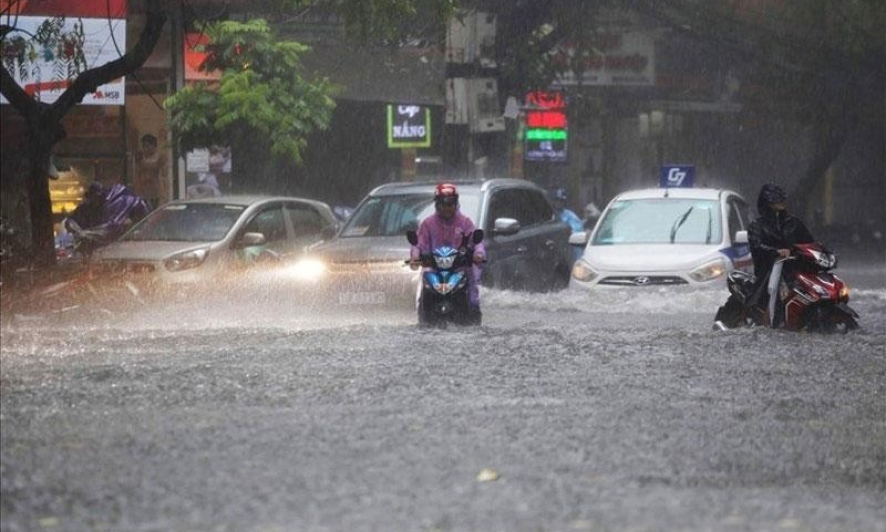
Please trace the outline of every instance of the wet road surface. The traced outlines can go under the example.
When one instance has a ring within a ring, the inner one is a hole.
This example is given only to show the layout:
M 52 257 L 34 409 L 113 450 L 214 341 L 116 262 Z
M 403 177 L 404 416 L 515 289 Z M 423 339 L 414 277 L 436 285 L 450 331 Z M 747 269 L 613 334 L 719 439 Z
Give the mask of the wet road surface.
M 23 316 L 4 325 L 0 357 L 0 527 L 4 531 L 223 531 L 252 532 L 401 530 L 406 531 L 886 531 L 886 268 L 877 263 L 840 272 L 854 289 L 853 304 L 862 316 L 862 330 L 841 337 L 753 329 L 714 333 L 710 320 L 726 293 L 623 290 L 537 294 L 485 291 L 483 327 L 422 332 L 407 311 L 320 311 L 277 291 L 241 298 L 219 297 L 90 321 Z

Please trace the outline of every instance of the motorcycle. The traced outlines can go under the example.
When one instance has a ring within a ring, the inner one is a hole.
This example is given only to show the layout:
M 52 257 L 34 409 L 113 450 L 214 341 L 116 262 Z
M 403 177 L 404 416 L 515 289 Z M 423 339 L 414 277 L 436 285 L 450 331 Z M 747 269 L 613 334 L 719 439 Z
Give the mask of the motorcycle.
M 721 330 L 743 326 L 761 325 L 797 331 L 803 330 L 825 332 L 846 332 L 857 328 L 859 316 L 849 305 L 849 287 L 837 276 L 830 272 L 838 265 L 836 255 L 818 243 L 793 245 L 793 254 L 774 263 L 766 288 L 769 295 L 767 309 L 752 303 L 756 286 L 755 277 L 745 272 L 737 270 L 730 273 L 726 281 L 731 297 L 718 309 L 714 327 Z M 783 275 L 786 265 L 790 265 L 790 271 Z
M 417 306 L 419 325 L 444 326 L 449 323 L 464 325 L 474 324 L 476 319 L 472 315 L 468 294 L 469 277 L 473 263 L 473 248 L 484 239 L 483 229 L 476 229 L 469 235 L 463 235 L 462 242 L 458 248 L 443 246 L 436 248 L 430 253 L 420 254 L 419 259 L 422 268 L 421 283 Z M 415 247 L 419 241 L 415 231 L 408 230 L 406 239 Z

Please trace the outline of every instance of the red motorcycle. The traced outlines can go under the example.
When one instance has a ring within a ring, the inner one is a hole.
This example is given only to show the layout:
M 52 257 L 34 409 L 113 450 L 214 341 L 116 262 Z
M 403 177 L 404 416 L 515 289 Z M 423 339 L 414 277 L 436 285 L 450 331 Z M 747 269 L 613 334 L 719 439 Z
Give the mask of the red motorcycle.
M 769 296 L 767 309 L 751 303 L 756 285 L 755 278 L 749 274 L 736 270 L 726 278 L 730 296 L 726 303 L 717 310 L 714 327 L 721 330 L 742 326 L 761 325 L 799 331 L 844 332 L 857 328 L 859 316 L 849 305 L 849 288 L 845 282 L 831 272 L 837 265 L 837 257 L 819 243 L 795 244 L 792 256 L 775 261 L 766 287 Z

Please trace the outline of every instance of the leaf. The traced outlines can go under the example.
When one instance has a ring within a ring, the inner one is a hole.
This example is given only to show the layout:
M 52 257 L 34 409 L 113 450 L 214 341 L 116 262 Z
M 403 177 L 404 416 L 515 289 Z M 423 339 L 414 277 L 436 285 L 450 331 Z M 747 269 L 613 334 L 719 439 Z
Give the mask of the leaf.
M 488 468 L 483 468 L 478 474 L 476 478 L 478 482 L 490 482 L 499 480 L 499 474 L 495 470 Z

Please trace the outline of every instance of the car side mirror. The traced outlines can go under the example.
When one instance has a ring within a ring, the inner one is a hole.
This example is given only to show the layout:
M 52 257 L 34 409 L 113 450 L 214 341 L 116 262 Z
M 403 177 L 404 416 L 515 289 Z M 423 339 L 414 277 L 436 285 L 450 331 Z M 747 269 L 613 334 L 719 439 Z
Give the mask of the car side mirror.
M 569 239 L 569 244 L 575 246 L 583 246 L 587 244 L 589 237 L 589 233 L 586 231 L 578 231 L 570 234 Z
M 748 233 L 744 230 L 740 230 L 735 233 L 733 241 L 733 244 L 748 244 Z
M 246 232 L 241 237 L 238 242 L 238 247 L 244 247 L 259 246 L 268 243 L 264 234 L 259 232 Z
M 411 245 L 416 246 L 418 243 L 418 239 L 416 231 L 410 229 L 406 231 L 406 235 L 407 239 Z
M 517 233 L 521 227 L 518 220 L 510 218 L 497 218 L 494 223 L 494 233 L 498 235 L 512 235 Z

